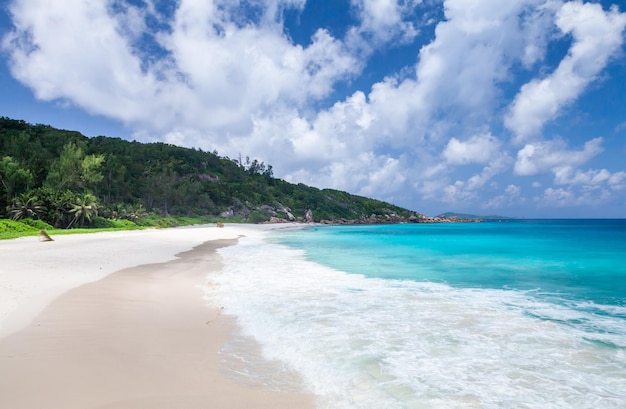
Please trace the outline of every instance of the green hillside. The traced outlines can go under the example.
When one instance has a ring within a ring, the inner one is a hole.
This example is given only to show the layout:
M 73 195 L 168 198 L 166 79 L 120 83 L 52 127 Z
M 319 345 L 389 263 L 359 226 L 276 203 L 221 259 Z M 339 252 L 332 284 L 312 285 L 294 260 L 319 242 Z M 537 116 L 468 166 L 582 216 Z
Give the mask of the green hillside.
M 303 219 L 308 214 L 314 221 L 377 222 L 405 220 L 418 214 L 388 203 L 331 189 L 320 189 L 300 184 L 293 184 L 273 177 L 272 167 L 256 160 L 220 157 L 217 152 L 207 152 L 160 143 L 142 143 L 103 136 L 88 138 L 78 132 L 61 130 L 45 125 L 33 125 L 23 121 L 0 117 L 0 218 L 38 219 L 58 228 L 105 225 L 107 220 L 126 220 L 136 223 L 151 217 L 188 216 L 213 216 L 237 221 L 256 222 Z

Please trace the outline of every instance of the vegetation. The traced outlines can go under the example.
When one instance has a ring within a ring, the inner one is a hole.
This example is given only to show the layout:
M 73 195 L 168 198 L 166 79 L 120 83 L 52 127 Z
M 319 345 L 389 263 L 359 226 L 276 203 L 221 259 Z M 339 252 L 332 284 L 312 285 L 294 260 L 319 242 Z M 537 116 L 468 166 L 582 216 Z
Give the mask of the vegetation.
M 184 148 L 162 143 L 141 143 L 103 136 L 88 138 L 77 132 L 56 129 L 46 125 L 33 125 L 23 121 L 0 117 L 0 218 L 12 219 L 4 222 L 4 229 L 21 229 L 30 224 L 15 225 L 19 221 L 38 220 L 56 229 L 88 227 L 135 226 L 179 224 L 228 218 L 232 221 L 263 222 L 274 218 L 290 220 L 303 217 L 307 211 L 312 213 L 314 221 L 329 220 L 370 220 L 372 214 L 376 215 L 409 217 L 414 213 L 387 203 L 330 189 L 319 189 L 301 184 L 296 185 L 273 177 L 272 167 L 256 160 L 221 157 L 215 152 Z

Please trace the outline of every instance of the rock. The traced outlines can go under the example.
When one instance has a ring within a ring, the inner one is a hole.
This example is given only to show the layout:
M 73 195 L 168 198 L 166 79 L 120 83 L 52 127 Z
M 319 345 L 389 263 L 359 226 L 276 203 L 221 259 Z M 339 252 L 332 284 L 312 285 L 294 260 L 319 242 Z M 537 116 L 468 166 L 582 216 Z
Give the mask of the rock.
M 225 218 L 230 218 L 234 216 L 234 212 L 232 208 L 226 211 L 221 213 L 220 216 L 220 217 Z
M 307 209 L 304 214 L 303 221 L 306 223 L 312 223 L 314 222 L 313 215 L 312 211 L 309 209 Z

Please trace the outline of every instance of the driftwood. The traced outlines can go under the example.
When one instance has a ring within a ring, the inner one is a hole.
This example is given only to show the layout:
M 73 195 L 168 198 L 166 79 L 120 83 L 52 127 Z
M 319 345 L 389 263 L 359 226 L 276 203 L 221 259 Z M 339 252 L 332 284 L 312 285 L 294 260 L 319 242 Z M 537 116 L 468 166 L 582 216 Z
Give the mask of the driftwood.
M 48 241 L 54 241 L 47 232 L 46 230 L 40 230 L 38 235 L 39 237 L 39 241 L 47 242 Z

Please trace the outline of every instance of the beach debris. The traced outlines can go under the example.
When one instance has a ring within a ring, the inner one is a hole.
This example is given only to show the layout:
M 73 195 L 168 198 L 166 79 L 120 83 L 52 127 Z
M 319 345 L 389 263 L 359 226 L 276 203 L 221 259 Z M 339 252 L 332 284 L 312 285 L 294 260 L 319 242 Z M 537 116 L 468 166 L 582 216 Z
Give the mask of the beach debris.
M 54 241 L 47 232 L 46 230 L 40 230 L 38 234 L 39 238 L 39 241 L 47 242 L 48 241 Z

